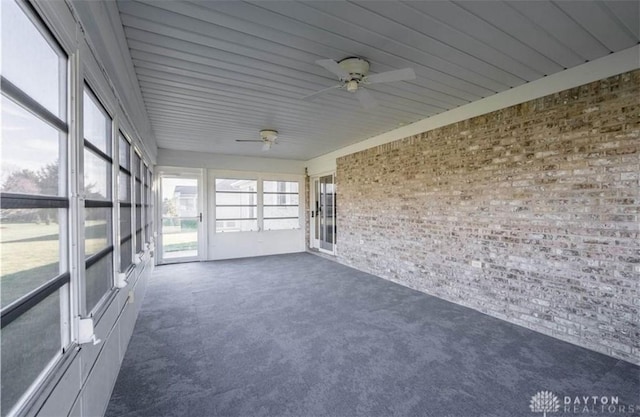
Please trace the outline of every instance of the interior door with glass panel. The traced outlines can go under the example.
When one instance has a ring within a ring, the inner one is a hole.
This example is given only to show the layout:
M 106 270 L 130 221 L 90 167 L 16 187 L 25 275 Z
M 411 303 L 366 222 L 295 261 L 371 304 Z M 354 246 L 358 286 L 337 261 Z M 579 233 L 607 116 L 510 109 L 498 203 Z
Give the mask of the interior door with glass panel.
M 159 261 L 163 263 L 180 262 L 200 259 L 200 244 L 202 229 L 202 205 L 200 199 L 200 185 L 201 181 L 198 175 L 182 175 L 160 174 L 161 215 L 161 225 L 159 237 L 160 245 L 160 254 Z
M 335 202 L 336 196 L 334 179 L 334 175 L 325 175 L 314 180 L 314 211 L 312 214 L 312 222 L 314 246 L 323 252 L 334 253 L 336 241 L 336 229 Z

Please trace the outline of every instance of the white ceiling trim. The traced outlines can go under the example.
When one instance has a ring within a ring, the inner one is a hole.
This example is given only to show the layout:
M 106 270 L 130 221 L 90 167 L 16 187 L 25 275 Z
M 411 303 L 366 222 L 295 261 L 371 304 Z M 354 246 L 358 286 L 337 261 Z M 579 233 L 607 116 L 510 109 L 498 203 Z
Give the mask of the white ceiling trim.
M 455 123 L 565 90 L 619 74 L 640 68 L 640 44 L 632 47 L 523 85 L 442 113 L 370 138 L 307 161 L 306 167 L 309 175 L 317 175 L 335 170 L 337 158 L 360 151 Z
M 113 94 L 117 99 L 118 105 L 122 110 L 120 117 L 124 122 L 121 127 L 151 162 L 155 163 L 157 155 L 157 142 L 148 115 L 132 60 L 117 6 L 115 2 L 89 2 L 73 0 L 67 3 L 73 14 L 78 16 L 87 44 L 106 77 Z M 53 3 L 47 0 L 40 3 Z

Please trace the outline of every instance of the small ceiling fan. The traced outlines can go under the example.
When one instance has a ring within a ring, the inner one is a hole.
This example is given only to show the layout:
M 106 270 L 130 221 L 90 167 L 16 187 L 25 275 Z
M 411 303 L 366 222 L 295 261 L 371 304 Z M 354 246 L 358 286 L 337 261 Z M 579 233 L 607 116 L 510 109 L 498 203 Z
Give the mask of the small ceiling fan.
M 377 105 L 375 98 L 364 88 L 366 85 L 390 82 L 411 80 L 416 78 L 415 71 L 411 68 L 407 68 L 368 75 L 370 63 L 363 58 L 357 57 L 349 57 L 337 62 L 331 59 L 325 59 L 317 60 L 316 63 L 339 77 L 340 83 L 312 94 L 303 97 L 302 100 L 308 101 L 312 100 L 318 96 L 334 89 L 344 89 L 349 92 L 354 94 L 364 108 L 369 109 Z
M 278 131 L 271 129 L 264 129 L 259 131 L 260 139 L 247 140 L 237 139 L 236 138 L 236 142 L 252 142 L 263 143 L 262 150 L 266 151 L 270 150 L 273 145 L 278 143 L 276 141 L 278 135 Z

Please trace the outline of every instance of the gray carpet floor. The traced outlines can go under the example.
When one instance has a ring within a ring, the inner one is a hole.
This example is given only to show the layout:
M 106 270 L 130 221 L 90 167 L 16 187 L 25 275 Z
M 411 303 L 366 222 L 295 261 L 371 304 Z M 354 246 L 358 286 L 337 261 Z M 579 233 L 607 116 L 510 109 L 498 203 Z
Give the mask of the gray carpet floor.
M 640 371 L 639 367 L 563 342 L 309 254 L 304 253 L 237 260 L 181 264 L 156 267 L 106 413 L 107 417 L 124 416 L 345 416 L 469 416 L 543 416 L 530 410 L 531 397 L 541 390 L 550 391 L 560 398 L 560 411 L 548 416 L 617 415 L 640 415 Z M 587 413 L 564 412 L 563 397 L 586 396 L 617 396 L 620 405 L 638 405 L 639 412 Z

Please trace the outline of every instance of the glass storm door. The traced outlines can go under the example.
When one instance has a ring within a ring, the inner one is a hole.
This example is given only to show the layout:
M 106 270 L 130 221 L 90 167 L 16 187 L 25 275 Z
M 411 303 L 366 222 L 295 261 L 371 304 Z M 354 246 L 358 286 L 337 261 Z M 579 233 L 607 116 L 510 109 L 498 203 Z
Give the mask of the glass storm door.
M 160 232 L 161 248 L 161 254 L 160 261 L 164 263 L 194 260 L 199 259 L 199 243 L 201 231 L 202 217 L 201 205 L 199 197 L 200 181 L 198 176 L 181 176 L 162 175 L 160 179 L 161 190 L 162 223 Z
M 333 175 L 328 175 L 318 178 L 316 194 L 317 202 L 316 229 L 319 242 L 319 249 L 333 254 L 336 241 L 335 195 L 336 197 L 334 179 Z

